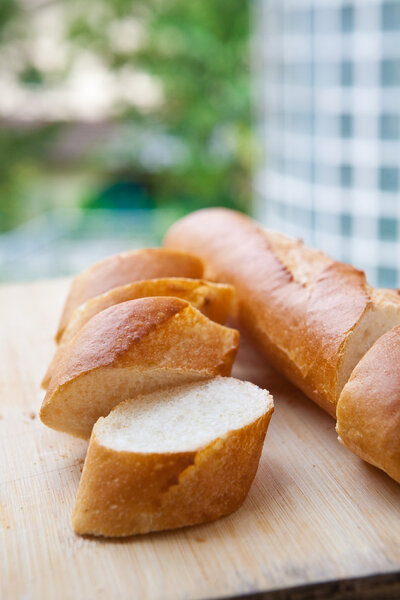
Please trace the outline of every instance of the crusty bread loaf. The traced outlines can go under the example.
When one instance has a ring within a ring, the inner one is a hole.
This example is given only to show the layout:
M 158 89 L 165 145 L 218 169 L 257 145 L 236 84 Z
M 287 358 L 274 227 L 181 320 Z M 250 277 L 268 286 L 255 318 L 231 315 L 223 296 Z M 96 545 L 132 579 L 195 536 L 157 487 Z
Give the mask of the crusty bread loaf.
M 400 483 L 400 327 L 396 327 L 379 338 L 356 367 L 341 394 L 337 408 L 337 430 L 340 440 L 353 452 L 368 462 L 380 468 Z
M 82 327 L 95 315 L 103 310 L 119 303 L 139 298 L 158 296 L 174 296 L 187 301 L 209 318 L 219 323 L 224 323 L 231 309 L 234 294 L 232 286 L 224 284 L 217 284 L 198 279 L 176 278 L 162 278 L 139 281 L 115 288 L 89 300 L 74 310 L 60 340 L 60 344 L 42 382 L 42 387 L 46 389 L 54 372 L 57 363 L 62 357 L 64 350 L 64 344 L 70 341 Z
M 113 306 L 92 317 L 63 348 L 63 355 L 57 364 L 41 409 L 41 420 L 50 427 L 81 437 L 89 437 L 94 423 L 100 416 L 104 416 L 119 402 L 134 395 L 163 387 L 221 375 L 229 375 L 238 346 L 239 335 L 237 331 L 214 323 L 185 301 L 174 297 L 154 297 L 128 301 Z
M 96 263 L 81 273 L 73 281 L 63 310 L 55 340 L 59 341 L 67 324 L 75 308 L 92 298 L 114 288 L 140 280 L 170 277 L 201 278 L 203 274 L 203 266 L 200 259 L 185 252 L 169 250 L 161 248 L 152 248 L 126 252 L 108 257 Z
M 105 418 L 99 419 L 93 430 L 79 488 L 73 515 L 73 527 L 77 533 L 107 536 L 124 536 L 180 527 L 209 521 L 236 510 L 245 499 L 256 472 L 267 428 L 273 409 L 272 399 L 267 392 L 254 385 L 231 378 L 218 377 L 208 381 L 157 392 L 128 400 L 120 404 Z
M 339 396 L 354 367 L 379 336 L 400 322 L 400 296 L 391 290 L 375 290 L 367 284 L 364 273 L 346 264 L 340 263 L 322 253 L 304 246 L 301 242 L 271 231 L 266 231 L 250 219 L 236 212 L 224 209 L 205 209 L 192 214 L 177 222 L 168 232 L 164 242 L 166 246 L 196 253 L 205 261 L 205 278 L 234 285 L 238 306 L 240 323 L 260 349 L 276 368 L 334 417 Z
M 186 300 L 211 320 L 223 324 L 228 317 L 233 300 L 234 288 L 228 284 L 220 284 L 198 279 L 178 278 L 170 277 L 139 281 L 112 289 L 105 293 L 88 300 L 74 311 L 61 339 L 62 343 L 70 340 L 82 326 L 96 314 L 109 307 L 122 302 L 140 298 L 158 296 L 172 296 Z

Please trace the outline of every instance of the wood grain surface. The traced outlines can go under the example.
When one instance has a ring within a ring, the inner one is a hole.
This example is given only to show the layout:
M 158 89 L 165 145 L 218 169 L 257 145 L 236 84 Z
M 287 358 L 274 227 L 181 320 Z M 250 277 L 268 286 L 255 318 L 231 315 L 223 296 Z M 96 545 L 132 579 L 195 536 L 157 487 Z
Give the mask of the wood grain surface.
M 78 537 L 72 531 L 70 519 L 86 449 L 87 443 L 48 429 L 37 418 L 43 395 L 40 382 L 54 349 L 52 338 L 67 289 L 66 280 L 4 286 L 0 290 L 0 594 L 2 600 L 27 599 L 156 599 L 187 600 L 228 597 L 257 593 L 257 598 L 400 598 L 400 486 L 381 472 L 358 459 L 337 442 L 333 420 L 320 409 L 269 369 L 252 349 L 243 344 L 234 374 L 269 388 L 274 395 L 276 408 L 267 437 L 258 473 L 247 500 L 237 512 L 214 523 L 165 533 L 160 533 L 120 540 L 103 540 Z

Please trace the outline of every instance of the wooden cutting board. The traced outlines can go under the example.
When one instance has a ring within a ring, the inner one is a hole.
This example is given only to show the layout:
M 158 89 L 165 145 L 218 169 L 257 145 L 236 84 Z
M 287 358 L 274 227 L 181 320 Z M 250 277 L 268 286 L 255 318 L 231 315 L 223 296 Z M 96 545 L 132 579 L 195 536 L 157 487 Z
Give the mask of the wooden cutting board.
M 227 597 L 264 592 L 259 598 L 400 598 L 400 486 L 376 469 L 361 461 L 338 443 L 332 419 L 269 369 L 256 353 L 244 344 L 235 371 L 236 375 L 267 387 L 273 392 L 276 405 L 257 476 L 245 504 L 235 513 L 214 523 L 182 530 L 118 540 L 100 540 L 78 537 L 72 532 L 70 519 L 86 449 L 86 442 L 47 429 L 37 418 L 43 395 L 39 385 L 54 348 L 52 338 L 67 288 L 67 281 L 0 286 L 0 598 L 4 600 L 129 599 L 156 599 L 187 600 Z

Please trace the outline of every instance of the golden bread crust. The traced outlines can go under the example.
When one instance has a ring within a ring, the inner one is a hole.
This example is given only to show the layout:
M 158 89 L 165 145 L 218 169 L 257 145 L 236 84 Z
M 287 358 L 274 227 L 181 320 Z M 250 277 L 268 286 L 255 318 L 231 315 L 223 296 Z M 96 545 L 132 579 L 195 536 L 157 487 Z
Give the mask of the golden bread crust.
M 322 253 L 304 247 L 301 242 L 264 230 L 255 222 L 241 214 L 225 209 L 205 209 L 188 216 L 177 222 L 169 231 L 164 242 L 167 247 L 183 249 L 197 253 L 205 262 L 205 277 L 234 285 L 239 308 L 239 320 L 258 347 L 273 365 L 334 417 L 338 395 L 338 376 L 350 334 L 362 316 L 372 305 L 364 273 L 350 266 L 334 261 Z M 302 257 L 306 267 L 300 271 Z
M 211 321 L 187 302 L 173 297 L 150 297 L 121 303 L 102 311 L 89 320 L 63 348 L 63 355 L 57 363 L 40 412 L 41 420 L 52 428 L 83 437 L 89 437 L 93 425 L 99 416 L 106 414 L 129 393 L 129 386 L 125 385 L 120 391 L 104 391 L 104 382 L 100 390 L 92 380 L 94 375 L 123 369 L 134 385 L 136 376 L 145 378 L 152 374 L 176 373 L 178 377 L 203 378 L 230 374 L 239 344 L 239 332 Z M 74 388 L 78 382 L 81 387 L 90 375 L 92 381 L 88 398 L 82 398 L 82 388 L 74 399 Z M 105 404 L 100 405 L 96 400 L 101 394 Z M 65 414 L 65 397 L 69 403 Z
M 96 314 L 109 307 L 120 303 L 135 299 L 158 296 L 170 296 L 180 298 L 187 301 L 213 321 L 224 324 L 229 314 L 234 295 L 234 288 L 228 284 L 218 284 L 200 279 L 195 279 L 172 277 L 138 281 L 112 289 L 89 300 L 75 310 L 60 342 L 64 342 L 72 338 L 81 327 Z
M 342 391 L 337 408 L 337 432 L 342 443 L 361 458 L 383 470 L 400 484 L 400 327 L 396 327 L 379 338 L 355 368 L 350 379 Z
M 195 452 L 185 452 L 165 454 L 151 454 L 116 451 L 101 445 L 96 438 L 96 426 L 93 431 L 79 487 L 73 515 L 73 526 L 76 533 L 106 536 L 126 536 L 182 527 L 211 521 L 236 510 L 244 501 L 256 473 L 265 436 L 273 409 L 271 407 L 267 413 L 252 423 L 238 430 L 232 431 Z
M 55 389 L 85 372 L 109 365 L 118 361 L 129 351 L 133 344 L 137 344 L 159 326 L 167 322 L 177 314 L 187 308 L 187 303 L 174 298 L 157 298 L 143 299 L 121 303 L 99 313 L 92 319 L 78 332 L 78 336 L 65 346 L 64 353 L 56 369 L 48 390 L 48 395 L 52 394 Z M 147 358 L 140 356 L 140 361 Z
M 233 287 L 225 284 L 217 284 L 201 280 L 182 278 L 164 278 L 140 281 L 116 288 L 89 300 L 74 310 L 61 338 L 60 344 L 42 382 L 42 388 L 47 388 L 55 370 L 57 362 L 62 358 L 64 351 L 64 345 L 73 338 L 80 329 L 94 316 L 103 310 L 117 304 L 138 298 L 160 296 L 173 296 L 187 301 L 210 319 L 223 324 L 231 310 L 234 293 Z
M 60 340 L 64 330 L 74 310 L 89 299 L 104 293 L 109 290 L 135 281 L 165 277 L 183 277 L 196 279 L 203 277 L 203 266 L 201 260 L 197 257 L 182 251 L 175 251 L 162 248 L 150 248 L 141 250 L 129 251 L 108 257 L 96 263 L 81 273 L 73 280 L 63 311 L 56 336 L 56 341 Z

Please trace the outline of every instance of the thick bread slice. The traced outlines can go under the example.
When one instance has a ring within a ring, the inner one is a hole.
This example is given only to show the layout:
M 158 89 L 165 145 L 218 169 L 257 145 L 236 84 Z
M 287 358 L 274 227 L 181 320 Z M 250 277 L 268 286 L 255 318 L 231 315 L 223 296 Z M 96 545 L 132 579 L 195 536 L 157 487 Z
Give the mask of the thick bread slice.
M 203 266 L 200 259 L 185 252 L 158 248 L 151 248 L 133 251 L 129 251 L 108 257 L 96 263 L 81 273 L 73 281 L 63 310 L 55 340 L 59 341 L 67 324 L 75 308 L 90 299 L 116 287 L 141 280 L 168 277 L 201 278 L 203 274 Z
M 272 397 L 265 391 L 252 384 L 235 379 L 218 377 L 209 381 L 170 389 L 125 401 L 112 411 L 108 417 L 99 419 L 93 430 L 79 488 L 73 516 L 73 527 L 77 533 L 107 536 L 125 536 L 186 526 L 213 520 L 238 508 L 245 499 L 256 472 L 266 432 L 273 409 Z
M 57 364 L 41 409 L 41 419 L 49 427 L 88 439 L 94 424 L 100 416 L 105 416 L 116 404 L 129 397 L 164 387 L 220 375 L 229 375 L 237 351 L 239 340 L 239 332 L 214 323 L 185 301 L 171 297 L 154 297 L 129 301 L 111 307 L 95 315 L 64 347 L 63 357 Z
M 337 432 L 342 443 L 363 459 L 384 471 L 400 484 L 400 327 L 396 327 L 378 339 L 354 370 L 340 397 L 337 408 Z
M 300 241 L 263 229 L 255 222 L 241 214 L 225 209 L 205 209 L 192 214 L 177 222 L 169 231 L 164 242 L 165 246 L 195 252 L 205 261 L 206 278 L 234 285 L 238 306 L 240 322 L 258 347 L 276 368 L 334 417 L 339 396 L 354 367 L 377 338 L 400 322 L 400 297 L 396 292 L 375 290 L 367 284 L 364 273 L 349 265 L 337 262 L 321 252 L 305 247 Z
M 95 315 L 105 309 L 116 304 L 138 298 L 158 296 L 172 296 L 181 298 L 189 302 L 209 318 L 220 323 L 224 323 L 232 307 L 234 291 L 232 286 L 224 284 L 216 284 L 202 280 L 182 278 L 164 278 L 140 281 L 115 288 L 101 295 L 89 300 L 75 309 L 60 339 L 60 345 L 50 365 L 42 382 L 42 388 L 47 388 L 57 363 L 64 351 L 63 345 L 70 341 L 81 328 L 87 322 Z
M 112 289 L 107 292 L 89 300 L 75 309 L 60 341 L 64 343 L 70 340 L 82 326 L 96 314 L 109 307 L 122 302 L 140 298 L 158 296 L 172 296 L 186 300 L 211 320 L 223 324 L 228 317 L 233 300 L 234 288 L 228 284 L 221 284 L 210 282 L 200 279 L 170 277 L 139 281 Z

